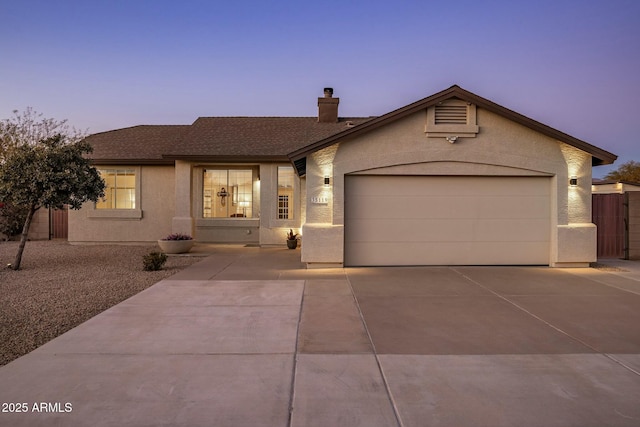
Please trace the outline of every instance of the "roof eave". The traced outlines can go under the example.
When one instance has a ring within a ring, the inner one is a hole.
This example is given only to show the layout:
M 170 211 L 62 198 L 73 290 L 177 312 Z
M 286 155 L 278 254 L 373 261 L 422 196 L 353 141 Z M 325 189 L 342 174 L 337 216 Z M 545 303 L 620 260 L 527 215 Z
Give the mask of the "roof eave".
M 175 161 L 167 159 L 103 159 L 99 158 L 95 159 L 91 158 L 93 159 L 89 159 L 92 165 L 157 165 L 173 165 Z
M 592 155 L 592 166 L 611 164 L 617 159 L 617 155 L 585 142 L 539 122 L 472 93 L 455 85 L 447 89 L 359 125 L 314 143 L 288 154 L 289 160 L 293 163 L 314 152 L 334 144 L 344 139 L 360 135 L 371 131 L 399 119 L 434 105 L 444 100 L 455 97 L 474 104 L 543 134 L 580 149 Z
M 595 146 L 542 123 L 479 96 L 458 87 L 458 92 L 462 100 L 470 102 L 522 125 L 557 140 L 573 146 L 592 155 L 592 166 L 611 164 L 617 159 L 617 155 Z
M 592 185 L 603 185 L 620 184 L 636 186 L 640 186 L 640 182 L 636 182 L 624 180 L 598 180 L 600 181 L 592 182 Z
M 212 155 L 163 155 L 163 159 L 174 161 L 179 160 L 204 162 L 219 163 L 264 163 L 285 162 L 289 162 L 289 157 L 282 155 L 226 155 L 228 156 Z

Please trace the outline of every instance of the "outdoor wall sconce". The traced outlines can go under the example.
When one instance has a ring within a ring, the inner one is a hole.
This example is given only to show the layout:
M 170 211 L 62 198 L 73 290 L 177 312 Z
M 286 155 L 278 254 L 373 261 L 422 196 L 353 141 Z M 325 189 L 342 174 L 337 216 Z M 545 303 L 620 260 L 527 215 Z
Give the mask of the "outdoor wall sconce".
M 325 176 L 324 179 L 324 186 L 327 187 L 330 185 L 330 178 L 329 176 Z
M 572 187 L 576 187 L 578 185 L 578 181 L 576 176 L 571 176 L 570 180 L 569 181 L 569 185 Z

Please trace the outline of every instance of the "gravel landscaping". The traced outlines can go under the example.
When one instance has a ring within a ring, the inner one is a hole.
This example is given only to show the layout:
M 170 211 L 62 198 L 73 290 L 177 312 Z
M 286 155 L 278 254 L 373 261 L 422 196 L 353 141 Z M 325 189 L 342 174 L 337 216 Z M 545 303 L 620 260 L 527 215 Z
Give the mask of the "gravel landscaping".
M 31 351 L 114 305 L 132 296 L 159 281 L 202 259 L 198 257 L 182 256 L 170 256 L 162 271 L 143 271 L 142 257 L 146 254 L 159 248 L 152 246 L 136 246 L 106 245 L 74 246 L 62 241 L 27 241 L 20 271 L 14 271 L 4 267 L 13 261 L 18 248 L 18 242 L 0 242 L 0 367 Z

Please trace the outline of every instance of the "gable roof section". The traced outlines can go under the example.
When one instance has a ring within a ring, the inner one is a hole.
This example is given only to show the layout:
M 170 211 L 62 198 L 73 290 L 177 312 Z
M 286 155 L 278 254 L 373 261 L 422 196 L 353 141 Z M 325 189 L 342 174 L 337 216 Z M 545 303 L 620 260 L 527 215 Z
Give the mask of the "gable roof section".
M 143 125 L 93 134 L 85 139 L 93 146 L 93 152 L 87 156 L 95 163 L 106 165 L 151 164 L 174 164 L 171 160 L 163 159 L 162 154 L 172 148 L 188 130 L 189 125 Z
M 314 152 L 339 142 L 347 138 L 359 136 L 412 114 L 425 109 L 450 98 L 457 98 L 476 105 L 559 141 L 566 143 L 582 150 L 592 155 L 592 165 L 612 164 L 618 156 L 541 123 L 472 93 L 456 85 L 447 89 L 381 116 L 375 118 L 362 124 L 313 143 L 303 148 L 290 152 L 289 157 L 300 175 L 304 175 L 304 167 L 306 156 Z

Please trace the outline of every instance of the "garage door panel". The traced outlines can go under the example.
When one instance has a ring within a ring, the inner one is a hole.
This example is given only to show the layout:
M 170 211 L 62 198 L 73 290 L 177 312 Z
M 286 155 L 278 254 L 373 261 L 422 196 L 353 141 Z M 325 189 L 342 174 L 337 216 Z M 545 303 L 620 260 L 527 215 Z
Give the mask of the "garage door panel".
M 435 246 L 426 246 L 421 242 L 410 242 L 406 243 L 382 243 L 374 247 L 367 243 L 356 243 L 353 247 L 353 256 L 350 260 L 349 265 L 354 266 L 377 265 L 381 266 L 388 265 L 460 265 L 460 259 L 473 259 L 461 265 L 519 265 L 544 264 L 548 263 L 548 256 L 541 256 L 541 254 L 548 250 L 548 244 L 544 242 L 529 242 L 525 243 L 515 242 L 468 242 L 462 245 L 457 242 L 440 242 Z M 500 256 L 500 262 L 496 262 L 496 253 Z M 430 260 L 428 264 L 424 263 L 426 259 Z
M 349 231 L 350 242 L 373 243 L 398 242 L 430 242 L 434 243 L 451 241 L 460 242 L 478 241 L 511 242 L 516 241 L 541 242 L 548 242 L 548 235 L 537 232 L 542 228 L 548 228 L 549 224 L 547 219 L 528 220 L 517 220 L 513 219 L 503 220 L 477 220 L 473 222 L 452 219 L 442 220 L 407 219 L 390 227 L 387 220 L 381 219 L 366 219 L 352 222 Z M 376 234 L 368 231 L 372 229 L 376 229 Z
M 345 265 L 436 265 L 445 264 L 468 265 L 493 264 L 548 264 L 550 232 L 550 179 L 545 177 L 494 177 L 366 176 L 346 176 L 345 185 Z
M 490 216 L 501 219 L 511 218 L 515 215 L 519 218 L 549 218 L 548 196 L 537 196 L 525 197 L 512 195 L 483 197 L 473 196 L 456 197 L 450 196 L 436 196 L 430 197 L 422 196 L 402 197 L 377 195 L 379 196 L 358 197 L 348 200 L 353 207 L 350 211 L 350 218 L 356 219 L 377 218 L 388 218 L 396 215 L 406 218 L 431 218 L 435 219 L 458 218 L 470 219 Z M 403 208 L 403 212 L 390 212 Z
M 364 196 L 377 196 L 381 194 L 400 196 L 410 196 L 418 194 L 429 196 L 450 196 L 454 194 L 458 196 L 475 196 L 481 193 L 488 196 L 503 196 L 507 194 L 546 196 L 550 195 L 550 186 L 540 186 L 538 182 L 543 181 L 548 182 L 548 178 L 544 177 L 459 177 L 437 176 L 430 177 L 420 176 L 390 176 L 386 175 L 376 176 L 349 176 L 350 188 L 356 194 Z M 401 181 L 396 181 L 392 179 L 401 179 Z M 433 180 L 429 182 L 424 179 Z

